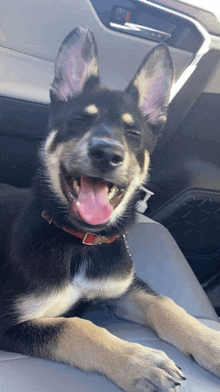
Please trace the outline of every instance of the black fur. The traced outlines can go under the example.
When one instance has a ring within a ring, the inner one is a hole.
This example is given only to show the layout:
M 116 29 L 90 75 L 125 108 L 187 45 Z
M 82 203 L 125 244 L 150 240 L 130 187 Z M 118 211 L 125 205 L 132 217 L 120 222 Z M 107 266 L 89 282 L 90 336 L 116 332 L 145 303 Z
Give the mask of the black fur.
M 40 325 L 34 325 L 30 322 L 25 322 L 17 325 L 13 325 L 12 327 L 8 328 L 4 335 L 4 339 L 2 342 L 2 349 L 9 351 L 15 351 L 27 355 L 46 358 L 53 356 L 50 349 L 51 348 L 56 345 L 59 337 L 62 332 L 63 328 L 62 322 L 59 322 L 55 325 L 47 325 L 42 328 Z

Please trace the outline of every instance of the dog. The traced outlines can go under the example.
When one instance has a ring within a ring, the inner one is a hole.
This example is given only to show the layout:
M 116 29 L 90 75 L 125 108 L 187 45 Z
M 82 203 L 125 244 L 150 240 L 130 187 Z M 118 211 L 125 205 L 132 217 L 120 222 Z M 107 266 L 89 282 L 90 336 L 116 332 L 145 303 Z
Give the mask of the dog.
M 140 187 L 148 177 L 150 157 L 165 121 L 173 79 L 173 67 L 168 48 L 165 44 L 158 45 L 146 56 L 136 74 L 124 91 L 113 91 L 100 86 L 97 47 L 93 33 L 89 29 L 81 27 L 73 30 L 65 39 L 60 48 L 55 64 L 55 75 L 50 92 L 51 104 L 47 138 L 40 149 L 40 166 L 30 190 L 17 190 L 2 198 L 1 219 L 1 303 L 1 332 L 0 337 L 1 349 L 62 362 L 86 371 L 96 371 L 106 376 L 123 390 L 128 392 L 153 391 L 165 392 L 177 390 L 185 378 L 180 368 L 163 352 L 119 339 L 106 330 L 83 318 L 83 313 L 87 307 L 92 305 L 103 306 L 116 315 L 153 328 L 161 339 L 172 344 L 218 377 L 220 376 L 220 332 L 208 328 L 187 313 L 170 299 L 156 293 L 136 275 L 125 240 L 126 232 L 135 219 L 135 209 Z

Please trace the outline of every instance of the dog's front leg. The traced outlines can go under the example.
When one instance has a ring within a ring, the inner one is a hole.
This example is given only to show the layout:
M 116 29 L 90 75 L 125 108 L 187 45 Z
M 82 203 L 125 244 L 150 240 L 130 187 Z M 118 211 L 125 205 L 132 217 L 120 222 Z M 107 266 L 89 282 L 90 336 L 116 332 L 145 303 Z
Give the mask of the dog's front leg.
M 126 392 L 169 392 L 174 391 L 177 386 L 180 385 L 183 379 L 181 371 L 174 364 L 163 352 L 146 348 L 138 344 L 126 342 L 114 336 L 106 330 L 95 325 L 89 321 L 73 317 L 75 318 L 39 319 L 17 325 L 8 330 L 5 334 L 5 340 L 8 346 L 6 348 L 11 351 L 13 350 L 24 354 L 51 359 L 56 361 L 63 362 L 86 371 L 96 371 L 106 376 Z
M 195 318 L 191 316 L 182 308 L 169 298 L 158 295 L 150 291 L 148 286 L 144 284 L 141 280 L 137 279 L 133 284 L 127 294 L 113 303 L 113 309 L 117 315 L 132 321 L 149 326 L 155 330 L 161 339 L 174 345 L 187 356 L 189 356 L 202 366 L 218 377 L 220 377 L 220 332 L 207 327 L 200 322 Z

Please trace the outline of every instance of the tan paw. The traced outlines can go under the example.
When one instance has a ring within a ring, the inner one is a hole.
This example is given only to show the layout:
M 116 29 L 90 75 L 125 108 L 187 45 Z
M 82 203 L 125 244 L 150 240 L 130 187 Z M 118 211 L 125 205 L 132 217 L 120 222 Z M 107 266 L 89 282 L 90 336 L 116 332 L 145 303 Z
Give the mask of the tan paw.
M 117 385 L 127 392 L 173 392 L 178 390 L 178 386 L 182 383 L 185 378 L 180 370 L 171 359 L 169 359 L 163 351 L 147 348 L 138 344 L 132 343 L 127 343 L 125 348 L 123 350 L 123 355 L 115 356 L 115 364 L 118 360 L 117 369 L 110 377 Z

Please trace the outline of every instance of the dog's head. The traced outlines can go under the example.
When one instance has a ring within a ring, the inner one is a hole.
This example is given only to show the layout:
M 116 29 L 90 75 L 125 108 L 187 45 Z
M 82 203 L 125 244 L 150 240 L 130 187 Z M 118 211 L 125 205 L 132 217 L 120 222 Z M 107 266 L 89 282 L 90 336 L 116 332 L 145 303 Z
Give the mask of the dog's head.
M 51 103 L 50 133 L 42 150 L 42 154 L 47 178 L 50 188 L 66 209 L 67 218 L 71 224 L 80 229 L 96 232 L 104 228 L 114 226 L 120 219 L 142 183 L 146 180 L 149 166 L 149 156 L 153 149 L 159 132 L 166 121 L 166 111 L 173 79 L 173 70 L 172 61 L 167 47 L 162 44 L 153 49 L 146 57 L 132 80 L 124 91 L 113 91 L 100 87 L 98 68 L 97 46 L 93 34 L 89 29 L 81 28 L 75 28 L 66 38 L 60 48 L 55 65 L 55 77 L 50 91 Z

